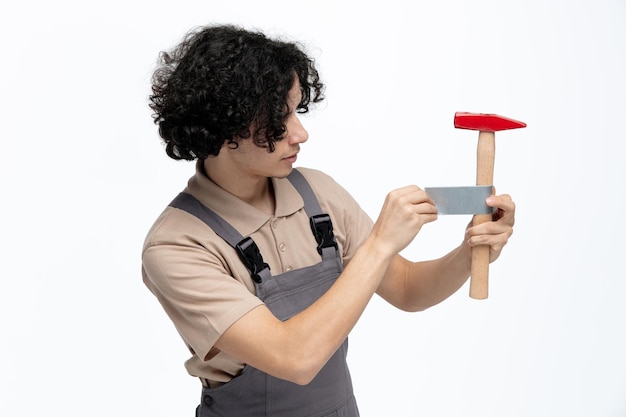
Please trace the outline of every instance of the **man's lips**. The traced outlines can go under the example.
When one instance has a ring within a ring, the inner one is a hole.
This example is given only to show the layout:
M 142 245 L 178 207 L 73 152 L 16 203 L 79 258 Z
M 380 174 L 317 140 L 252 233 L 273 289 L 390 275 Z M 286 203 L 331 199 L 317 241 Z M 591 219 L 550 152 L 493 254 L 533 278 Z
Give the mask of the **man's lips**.
M 282 159 L 288 162 L 293 163 L 297 160 L 297 153 L 294 154 L 289 156 Z

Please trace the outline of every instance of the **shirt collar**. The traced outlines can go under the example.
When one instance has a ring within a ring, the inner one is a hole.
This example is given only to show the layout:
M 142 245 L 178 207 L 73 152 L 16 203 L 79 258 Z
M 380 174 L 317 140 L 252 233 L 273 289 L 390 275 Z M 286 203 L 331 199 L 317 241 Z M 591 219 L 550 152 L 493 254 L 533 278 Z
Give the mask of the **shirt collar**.
M 265 213 L 250 205 L 217 185 L 205 174 L 202 161 L 197 161 L 195 175 L 191 177 L 185 191 L 191 194 L 203 204 L 212 210 L 234 227 L 242 236 L 248 236 L 259 229 L 273 217 L 285 217 L 291 215 L 304 207 L 303 199 L 287 178 L 271 178 L 276 202 L 275 209 L 275 216 Z

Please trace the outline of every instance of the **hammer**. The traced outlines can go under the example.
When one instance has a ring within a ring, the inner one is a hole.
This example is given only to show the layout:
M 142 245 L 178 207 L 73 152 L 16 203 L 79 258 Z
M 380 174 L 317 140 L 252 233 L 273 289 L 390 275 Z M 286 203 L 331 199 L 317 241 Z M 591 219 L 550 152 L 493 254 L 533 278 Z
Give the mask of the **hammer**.
M 495 152 L 495 131 L 527 127 L 525 123 L 494 114 L 456 112 L 454 119 L 455 128 L 474 130 L 479 130 L 477 153 L 477 167 L 476 186 L 493 185 L 493 179 Z M 473 247 L 472 254 L 470 289 L 470 297 L 474 299 L 487 299 L 488 293 L 489 257 L 491 248 L 487 245 Z M 492 214 L 480 214 L 473 217 L 473 225 L 475 226 L 492 220 Z

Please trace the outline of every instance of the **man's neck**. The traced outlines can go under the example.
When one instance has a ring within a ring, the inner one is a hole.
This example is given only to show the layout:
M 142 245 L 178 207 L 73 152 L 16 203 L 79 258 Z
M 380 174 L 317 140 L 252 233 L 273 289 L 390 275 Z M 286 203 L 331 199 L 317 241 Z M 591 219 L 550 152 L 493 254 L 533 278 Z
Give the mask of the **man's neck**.
M 204 162 L 204 171 L 209 178 L 220 187 L 243 201 L 264 212 L 273 215 L 275 210 L 275 205 L 274 192 L 271 179 L 264 177 L 252 176 L 239 172 L 234 172 L 223 166 L 220 158 L 215 158 L 209 157 Z

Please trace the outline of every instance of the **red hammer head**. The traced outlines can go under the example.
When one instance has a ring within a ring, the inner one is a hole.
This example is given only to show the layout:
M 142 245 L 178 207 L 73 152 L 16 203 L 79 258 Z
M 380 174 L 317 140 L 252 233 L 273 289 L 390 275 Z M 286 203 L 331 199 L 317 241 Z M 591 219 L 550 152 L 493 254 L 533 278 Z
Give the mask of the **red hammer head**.
M 515 120 L 494 114 L 473 113 L 463 112 L 455 112 L 454 123 L 455 128 L 483 131 L 488 131 L 492 132 L 509 129 L 522 128 L 526 127 L 525 123 Z

